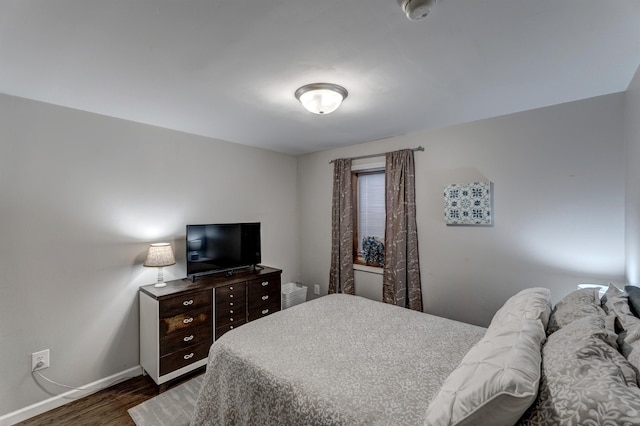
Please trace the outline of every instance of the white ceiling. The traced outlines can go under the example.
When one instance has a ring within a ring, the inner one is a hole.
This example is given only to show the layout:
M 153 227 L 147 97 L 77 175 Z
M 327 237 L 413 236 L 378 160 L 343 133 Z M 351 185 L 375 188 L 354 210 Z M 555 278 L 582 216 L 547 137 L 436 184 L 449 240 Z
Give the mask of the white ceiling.
M 410 22 L 394 0 L 4 0 L 0 1 L 0 92 L 8 94 L 291 154 L 301 154 L 626 90 L 640 62 L 640 0 L 447 0 L 439 3 L 427 19 Z M 293 96 L 298 86 L 315 82 L 332 82 L 346 87 L 350 94 L 341 107 L 332 115 L 318 116 L 305 111 Z

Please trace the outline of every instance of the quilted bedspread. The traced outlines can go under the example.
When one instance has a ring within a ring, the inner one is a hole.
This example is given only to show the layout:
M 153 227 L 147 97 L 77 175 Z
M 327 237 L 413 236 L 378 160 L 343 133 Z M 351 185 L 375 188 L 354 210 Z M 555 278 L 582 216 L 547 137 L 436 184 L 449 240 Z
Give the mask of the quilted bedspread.
M 226 334 L 212 345 L 203 384 L 192 420 L 192 425 L 422 425 L 430 401 L 467 352 L 486 333 L 484 328 L 349 295 L 335 294 L 304 303 L 242 326 Z

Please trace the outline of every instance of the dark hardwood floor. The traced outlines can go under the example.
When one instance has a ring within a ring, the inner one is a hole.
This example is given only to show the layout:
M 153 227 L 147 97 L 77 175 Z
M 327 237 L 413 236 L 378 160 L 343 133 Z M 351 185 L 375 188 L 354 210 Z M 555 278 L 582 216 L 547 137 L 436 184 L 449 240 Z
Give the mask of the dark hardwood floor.
M 127 410 L 159 394 L 159 388 L 148 376 L 139 376 L 120 383 L 37 416 L 19 423 L 20 426 L 53 425 L 114 425 L 135 426 Z M 180 379 L 173 381 L 167 385 L 166 390 L 174 387 L 202 373 L 204 369 L 199 369 Z

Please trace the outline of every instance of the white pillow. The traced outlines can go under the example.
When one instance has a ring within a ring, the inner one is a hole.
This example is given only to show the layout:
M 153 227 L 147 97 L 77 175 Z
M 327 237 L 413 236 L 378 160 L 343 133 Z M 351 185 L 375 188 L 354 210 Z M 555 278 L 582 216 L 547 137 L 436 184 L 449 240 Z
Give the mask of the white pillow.
M 540 378 L 541 346 L 546 336 L 544 326 L 540 320 L 520 319 L 497 327 L 489 328 L 484 336 L 465 356 L 458 367 L 448 377 L 428 407 L 424 424 L 429 426 L 478 425 L 488 425 L 495 426 L 515 424 L 536 398 Z
M 538 287 L 523 290 L 508 299 L 501 308 L 497 311 L 492 320 L 491 326 L 508 323 L 517 319 L 537 319 L 541 320 L 543 325 L 546 329 L 552 308 L 550 290 L 546 288 Z

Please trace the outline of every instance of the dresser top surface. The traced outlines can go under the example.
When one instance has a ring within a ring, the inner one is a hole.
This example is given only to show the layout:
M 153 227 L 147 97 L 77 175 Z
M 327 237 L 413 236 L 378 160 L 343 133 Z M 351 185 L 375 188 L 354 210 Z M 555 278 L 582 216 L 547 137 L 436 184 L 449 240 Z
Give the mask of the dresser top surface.
M 179 293 L 204 290 L 262 278 L 269 275 L 282 273 L 280 269 L 264 266 L 254 272 L 245 270 L 235 272 L 232 276 L 228 276 L 221 274 L 197 277 L 195 282 L 187 278 L 169 281 L 167 281 L 165 287 L 156 287 L 152 284 L 139 287 L 140 291 L 150 296 L 155 299 L 160 300 L 167 298 Z

